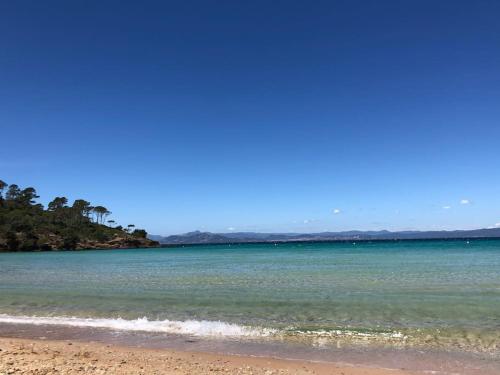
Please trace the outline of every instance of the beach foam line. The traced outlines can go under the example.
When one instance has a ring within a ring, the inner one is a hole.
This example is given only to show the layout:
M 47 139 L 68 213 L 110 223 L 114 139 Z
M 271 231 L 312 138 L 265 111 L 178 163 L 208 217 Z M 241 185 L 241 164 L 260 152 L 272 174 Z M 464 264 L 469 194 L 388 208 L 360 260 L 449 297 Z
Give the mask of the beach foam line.
M 364 339 L 382 341 L 391 340 L 404 341 L 409 337 L 399 332 L 362 332 L 345 329 L 331 329 L 307 330 L 290 327 L 286 329 L 277 329 L 240 325 L 221 321 L 193 320 L 180 321 L 166 320 L 150 320 L 145 317 L 132 320 L 117 318 L 89 318 L 54 316 L 23 316 L 0 314 L 0 323 L 13 324 L 52 325 L 87 328 L 99 328 L 120 331 L 128 331 L 162 333 L 203 337 L 252 338 L 274 337 L 279 338 L 294 337 L 298 338 L 323 340 L 328 339 Z
M 308 337 L 309 336 L 324 338 L 330 338 L 353 337 L 357 338 L 378 339 L 400 339 L 404 340 L 409 337 L 401 332 L 397 331 L 376 331 L 376 332 L 368 330 L 364 331 L 344 329 L 334 329 L 328 330 L 324 329 L 316 330 L 305 330 L 298 329 L 292 332 L 293 335 Z
M 118 318 L 114 319 L 104 318 L 53 317 L 23 316 L 15 316 L 0 314 L 0 323 L 43 325 L 55 325 L 77 327 L 102 328 L 115 330 L 128 331 L 135 331 L 164 333 L 184 335 L 214 337 L 262 337 L 274 335 L 275 330 L 262 328 L 257 328 L 218 321 L 200 321 L 194 320 L 178 321 L 164 320 L 160 321 L 148 320 L 146 317 L 133 320 L 129 320 Z

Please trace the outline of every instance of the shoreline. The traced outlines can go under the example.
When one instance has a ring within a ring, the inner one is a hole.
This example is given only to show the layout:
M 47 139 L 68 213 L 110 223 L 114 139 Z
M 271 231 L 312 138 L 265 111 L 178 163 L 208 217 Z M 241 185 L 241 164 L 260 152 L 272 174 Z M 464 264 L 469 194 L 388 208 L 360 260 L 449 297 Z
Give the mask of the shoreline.
M 138 247 L 134 246 L 120 247 L 90 247 L 71 249 L 44 249 L 24 250 L 20 250 L 14 251 L 12 250 L 0 249 L 0 254 L 18 254 L 41 253 L 74 253 L 92 251 L 102 251 L 125 250 L 160 249 L 163 247 L 160 245 L 152 245 L 150 246 L 144 246 Z
M 412 375 L 417 373 L 399 369 L 388 369 L 345 365 L 333 363 L 263 357 L 184 351 L 168 349 L 153 349 L 101 343 L 88 341 L 27 339 L 0 337 L 0 373 L 11 374 L 164 374 L 211 374 L 216 373 L 265 375 L 282 374 L 353 375 Z
M 381 349 L 377 350 L 359 347 L 322 348 L 292 344 L 230 339 L 210 339 L 193 336 L 146 332 L 119 331 L 108 329 L 0 323 L 0 374 L 75 374 L 83 372 L 71 372 L 70 368 L 84 368 L 83 373 L 98 374 L 206 374 L 216 372 L 247 375 L 296 374 L 367 375 L 413 375 L 417 374 L 458 375 L 498 375 L 500 371 L 497 361 L 468 355 L 416 350 Z M 179 369 L 179 361 L 185 366 Z M 8 372 L 17 368 L 19 372 Z M 124 359 L 129 365 L 120 362 Z

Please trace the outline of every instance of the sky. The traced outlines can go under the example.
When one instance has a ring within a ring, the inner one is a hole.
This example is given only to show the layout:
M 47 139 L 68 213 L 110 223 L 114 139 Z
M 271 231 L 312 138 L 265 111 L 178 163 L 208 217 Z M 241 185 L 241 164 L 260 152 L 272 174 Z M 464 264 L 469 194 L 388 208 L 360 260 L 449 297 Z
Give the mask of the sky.
M 145 228 L 149 233 L 165 235 L 195 230 L 212 231 L 306 232 L 351 230 L 468 229 L 500 225 L 500 1 L 487 1 L 291 1 L 5 1 L 0 4 L 0 180 L 36 188 L 44 204 L 61 194 L 71 200 L 81 198 L 108 207 L 117 223 Z

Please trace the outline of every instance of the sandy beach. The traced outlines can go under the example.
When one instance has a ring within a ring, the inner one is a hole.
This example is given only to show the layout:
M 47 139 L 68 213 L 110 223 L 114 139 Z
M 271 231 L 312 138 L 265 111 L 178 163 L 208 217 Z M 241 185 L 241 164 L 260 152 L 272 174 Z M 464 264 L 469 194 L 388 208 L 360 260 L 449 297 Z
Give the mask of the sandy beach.
M 211 374 L 218 373 L 254 375 L 289 374 L 370 375 L 406 375 L 412 373 L 402 370 L 392 370 L 343 366 L 335 364 L 265 358 L 186 352 L 167 350 L 158 350 L 116 346 L 97 343 L 86 343 L 70 341 L 29 340 L 23 339 L 0 338 L 0 374 L 31 374 L 35 375 L 56 374 L 196 374 Z

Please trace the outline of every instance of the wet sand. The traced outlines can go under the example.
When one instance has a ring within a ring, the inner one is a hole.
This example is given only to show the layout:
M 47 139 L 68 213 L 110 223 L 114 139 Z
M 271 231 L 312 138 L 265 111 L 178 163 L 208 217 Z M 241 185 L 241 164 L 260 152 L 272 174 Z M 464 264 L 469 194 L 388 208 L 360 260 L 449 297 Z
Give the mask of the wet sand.
M 319 363 L 258 357 L 213 354 L 160 349 L 149 349 L 111 345 L 101 343 L 68 341 L 0 338 L 0 374 L 28 374 L 37 375 L 60 374 L 177 374 L 181 375 L 196 374 L 212 374 L 217 373 L 250 375 L 295 374 L 340 375 L 408 375 L 416 373 L 402 370 L 393 370 L 362 367 L 350 367 L 329 363 Z

